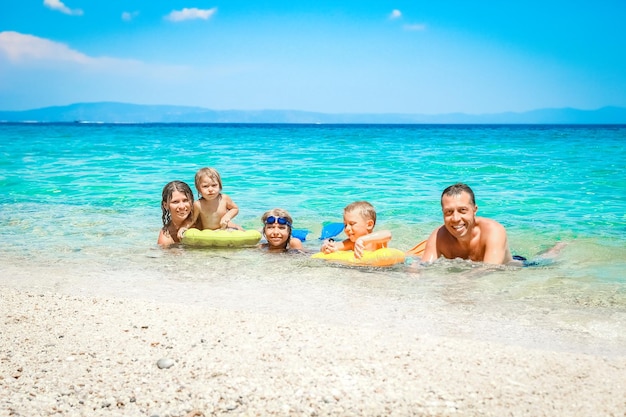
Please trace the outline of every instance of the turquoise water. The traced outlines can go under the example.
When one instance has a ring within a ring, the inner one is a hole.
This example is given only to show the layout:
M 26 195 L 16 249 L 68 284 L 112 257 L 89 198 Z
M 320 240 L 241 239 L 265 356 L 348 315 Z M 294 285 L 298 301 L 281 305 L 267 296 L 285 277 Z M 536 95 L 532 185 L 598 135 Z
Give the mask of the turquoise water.
M 217 307 L 299 315 L 347 325 L 379 326 L 555 349 L 626 353 L 626 126 L 591 126 L 197 125 L 0 124 L 0 183 L 2 187 L 2 285 L 51 288 L 71 293 L 115 295 L 209 304 Z M 210 251 L 179 248 L 163 250 L 155 246 L 160 224 L 160 193 L 164 184 L 177 178 L 192 185 L 196 169 L 212 165 L 221 173 L 225 191 L 241 207 L 236 221 L 246 228 L 261 228 L 259 218 L 267 208 L 284 207 L 295 217 L 295 227 L 312 231 L 304 245 L 311 253 L 320 247 L 318 237 L 324 222 L 340 221 L 344 205 L 363 198 L 376 205 L 379 228 L 393 231 L 391 246 L 406 250 L 426 237 L 441 221 L 439 198 L 442 189 L 457 181 L 467 182 L 475 191 L 480 215 L 493 218 L 505 225 L 513 252 L 530 258 L 560 242 L 567 244 L 552 263 L 536 268 L 503 268 L 479 275 L 477 265 L 451 260 L 427 268 L 406 264 L 389 269 L 357 269 L 320 264 L 303 255 L 271 255 L 255 249 Z

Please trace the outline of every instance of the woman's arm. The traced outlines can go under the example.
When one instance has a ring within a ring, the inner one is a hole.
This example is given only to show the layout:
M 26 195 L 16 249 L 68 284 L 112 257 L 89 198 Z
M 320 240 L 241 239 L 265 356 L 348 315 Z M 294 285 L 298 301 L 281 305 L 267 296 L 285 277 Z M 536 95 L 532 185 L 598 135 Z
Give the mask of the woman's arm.
M 174 241 L 170 235 L 162 228 L 160 231 L 157 242 L 157 244 L 163 247 L 166 247 L 174 243 Z

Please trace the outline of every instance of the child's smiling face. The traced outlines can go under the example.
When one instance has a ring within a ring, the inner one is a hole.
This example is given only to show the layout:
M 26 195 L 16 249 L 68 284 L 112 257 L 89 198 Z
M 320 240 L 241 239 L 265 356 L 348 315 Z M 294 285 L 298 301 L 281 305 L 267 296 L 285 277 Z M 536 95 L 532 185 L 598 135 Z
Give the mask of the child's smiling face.
M 280 224 L 277 222 L 273 224 L 266 224 L 264 227 L 264 233 L 268 243 L 269 249 L 284 249 L 289 241 L 291 233 L 290 228 L 287 224 Z
M 355 242 L 358 238 L 363 236 L 372 232 L 374 225 L 374 221 L 371 219 L 367 219 L 361 214 L 354 211 L 344 212 L 344 231 L 350 240 L 350 241 Z

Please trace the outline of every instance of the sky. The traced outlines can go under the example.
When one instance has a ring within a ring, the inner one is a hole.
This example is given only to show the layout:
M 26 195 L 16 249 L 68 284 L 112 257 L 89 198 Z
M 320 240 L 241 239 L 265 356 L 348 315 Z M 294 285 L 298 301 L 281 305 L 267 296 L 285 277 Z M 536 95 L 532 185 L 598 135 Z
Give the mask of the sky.
M 567 107 L 588 110 L 609 106 L 626 107 L 626 0 L 503 0 L 359 1 L 141 0 L 108 1 L 78 0 L 3 0 L 0 5 L 0 110 L 23 110 L 76 103 L 109 101 L 129 103 L 195 106 L 218 110 L 297 110 L 330 113 L 409 113 L 416 114 L 524 112 L 537 109 Z

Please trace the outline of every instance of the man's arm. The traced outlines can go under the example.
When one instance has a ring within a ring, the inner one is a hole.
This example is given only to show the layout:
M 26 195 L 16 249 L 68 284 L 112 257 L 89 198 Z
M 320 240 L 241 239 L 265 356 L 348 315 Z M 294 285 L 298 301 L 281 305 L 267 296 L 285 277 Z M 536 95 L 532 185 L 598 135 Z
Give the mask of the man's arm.
M 505 228 L 500 224 L 494 221 L 489 221 L 481 233 L 485 233 L 484 239 L 485 243 L 485 248 L 483 261 L 484 263 L 498 265 L 505 264 L 511 261 L 512 259 L 508 245 L 508 241 Z
M 436 261 L 440 255 L 437 248 L 437 238 L 440 228 L 436 228 L 431 234 L 427 240 L 425 248 L 421 258 L 421 262 L 426 262 L 428 263 Z

